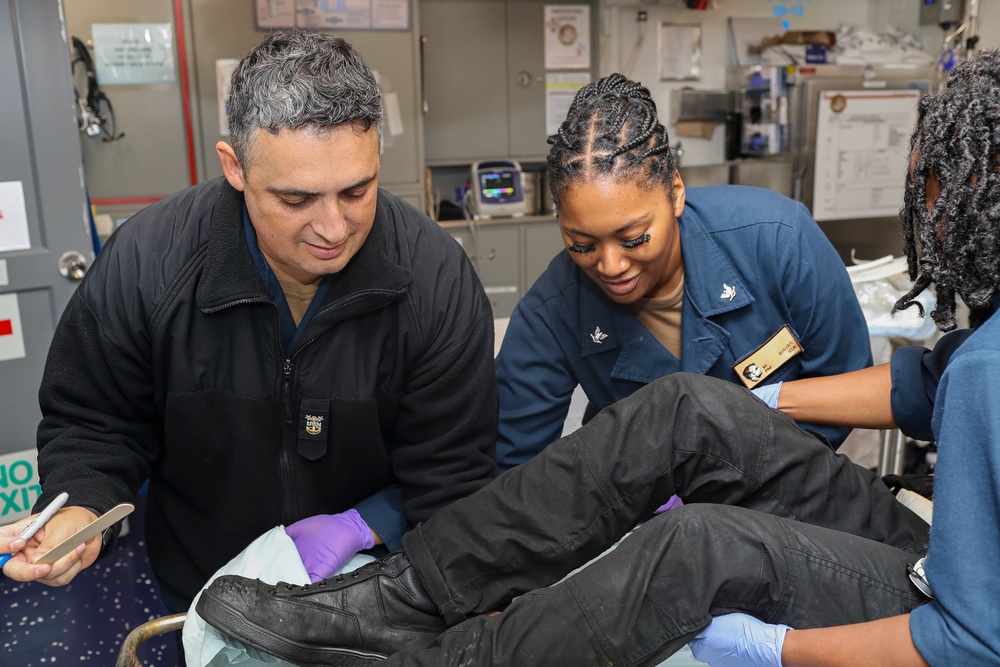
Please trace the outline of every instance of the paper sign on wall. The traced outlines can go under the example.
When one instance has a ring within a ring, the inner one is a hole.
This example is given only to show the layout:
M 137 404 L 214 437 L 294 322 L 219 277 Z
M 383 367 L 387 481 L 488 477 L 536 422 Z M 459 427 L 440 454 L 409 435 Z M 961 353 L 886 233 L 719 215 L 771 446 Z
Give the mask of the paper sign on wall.
M 410 29 L 409 0 L 255 0 L 256 25 L 259 30 L 282 28 L 353 29 L 368 30 L 406 30 Z
M 25 349 L 18 302 L 17 293 L 0 294 L 0 361 L 25 358 Z
M 173 45 L 173 28 L 170 23 L 158 24 L 129 23 L 125 24 L 92 24 L 92 30 L 97 78 L 101 85 L 129 84 L 170 83 L 175 81 Z
M 916 118 L 921 90 L 847 90 L 843 91 L 821 91 L 818 108 L 814 187 L 813 218 L 818 221 L 896 216 L 903 200 L 906 167 L 910 149 L 909 140 Z
M 401 136 L 404 132 L 402 116 L 397 92 L 390 92 L 382 95 L 383 105 L 385 112 L 385 128 L 390 136 Z
M 585 69 L 590 67 L 590 7 L 586 5 L 546 5 L 544 15 L 545 43 L 544 41 L 545 63 L 546 69 Z
M 0 525 L 5 525 L 30 515 L 32 506 L 41 494 L 41 488 L 38 476 L 37 463 L 37 451 L 33 449 L 0 455 Z
M 590 82 L 590 76 L 589 72 L 571 73 L 546 73 L 546 134 L 551 135 L 557 133 L 560 126 L 565 119 L 576 93 Z
M 25 249 L 30 248 L 30 243 L 23 187 L 21 181 L 0 182 L 0 252 Z
M 238 59 L 216 59 L 216 86 L 218 98 L 219 124 L 219 132 L 221 136 L 228 136 L 229 132 L 228 127 L 228 101 L 231 88 L 231 77 L 233 72 L 240 62 Z

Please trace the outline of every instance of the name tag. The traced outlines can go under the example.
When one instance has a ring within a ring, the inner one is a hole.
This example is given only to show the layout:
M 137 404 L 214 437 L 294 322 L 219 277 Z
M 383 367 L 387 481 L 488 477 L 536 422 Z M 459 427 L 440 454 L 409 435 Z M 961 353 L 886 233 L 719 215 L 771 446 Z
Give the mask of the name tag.
M 733 365 L 733 369 L 746 387 L 753 388 L 765 380 L 788 361 L 805 350 L 792 332 L 787 323 L 757 349 Z

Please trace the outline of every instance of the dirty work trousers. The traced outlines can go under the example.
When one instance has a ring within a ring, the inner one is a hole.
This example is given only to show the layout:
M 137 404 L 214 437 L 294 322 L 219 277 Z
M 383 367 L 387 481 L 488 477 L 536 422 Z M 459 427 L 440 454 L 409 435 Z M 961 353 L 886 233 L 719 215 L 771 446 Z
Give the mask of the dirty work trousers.
M 737 385 L 704 376 L 680 373 L 662 378 L 601 412 L 585 426 L 551 445 L 533 460 L 507 472 L 476 494 L 443 509 L 403 538 L 405 551 L 424 586 L 452 627 L 428 647 L 405 650 L 388 658 L 386 665 L 504 665 L 517 666 L 656 665 L 688 642 L 717 615 L 739 611 L 798 629 L 859 622 L 908 612 L 925 600 L 909 579 L 905 568 L 926 552 L 929 526 L 896 500 L 876 474 L 851 462 Z M 673 493 L 685 500 L 683 507 L 651 516 Z M 616 548 L 588 564 L 641 522 Z M 480 615 L 503 608 L 501 615 Z

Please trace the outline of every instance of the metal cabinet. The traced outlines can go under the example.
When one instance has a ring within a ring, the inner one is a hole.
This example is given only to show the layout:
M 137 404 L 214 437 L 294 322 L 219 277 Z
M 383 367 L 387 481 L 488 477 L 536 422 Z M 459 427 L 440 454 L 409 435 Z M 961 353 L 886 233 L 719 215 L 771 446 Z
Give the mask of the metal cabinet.
M 526 225 L 523 230 L 525 247 L 524 263 L 525 277 L 525 291 L 529 288 L 546 269 L 556 254 L 566 247 L 557 223 L 553 222 L 545 224 Z
M 421 30 L 426 39 L 423 49 L 424 90 L 427 106 L 424 116 L 425 155 L 429 165 L 451 163 L 507 155 L 506 30 L 504 2 L 420 2 Z
M 552 218 L 531 218 L 494 221 L 471 228 L 447 225 L 450 233 L 463 247 L 469 256 L 491 302 L 494 317 L 509 317 L 519 300 L 546 268 L 551 260 L 564 246 L 557 224 Z
M 524 162 L 543 161 L 548 151 L 546 125 L 544 3 L 535 1 L 510 2 L 447 0 L 420 0 L 421 31 L 426 40 L 423 46 L 426 108 L 424 120 L 426 162 L 431 166 L 466 164 L 483 158 L 510 157 Z M 597 2 L 591 2 L 591 75 L 598 70 Z
M 521 264 L 522 260 L 520 230 L 520 226 L 503 224 L 476 229 L 448 230 L 460 242 L 470 258 L 477 273 L 491 302 L 494 317 L 504 317 L 509 316 L 523 292 Z

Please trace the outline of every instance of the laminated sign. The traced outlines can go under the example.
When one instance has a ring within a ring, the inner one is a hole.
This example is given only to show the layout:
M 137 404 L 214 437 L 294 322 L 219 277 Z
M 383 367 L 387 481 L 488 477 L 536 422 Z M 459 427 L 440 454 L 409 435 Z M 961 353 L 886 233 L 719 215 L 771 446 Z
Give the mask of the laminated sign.
M 32 506 L 41 494 L 41 487 L 38 479 L 36 450 L 31 449 L 0 456 L 0 525 L 5 525 L 30 515 Z

